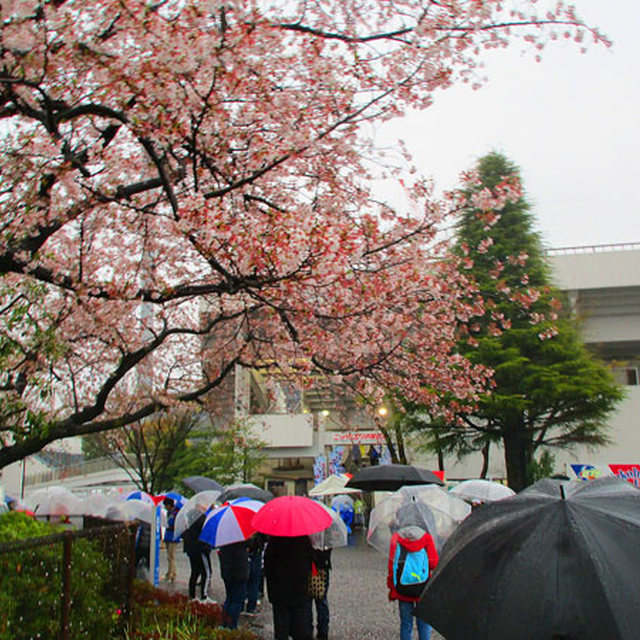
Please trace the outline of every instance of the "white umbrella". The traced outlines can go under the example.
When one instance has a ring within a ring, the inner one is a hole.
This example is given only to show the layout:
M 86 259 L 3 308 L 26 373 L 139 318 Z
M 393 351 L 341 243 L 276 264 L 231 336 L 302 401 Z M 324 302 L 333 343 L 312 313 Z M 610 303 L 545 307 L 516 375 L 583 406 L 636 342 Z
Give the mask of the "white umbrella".
M 509 497 L 515 495 L 515 491 L 505 485 L 497 482 L 480 479 L 469 479 L 461 482 L 450 490 L 451 493 L 465 500 L 472 502 L 476 501 L 481 502 L 492 502 L 504 499 Z
M 325 549 L 348 545 L 348 531 L 346 525 L 337 511 L 321 503 L 320 503 L 332 517 L 332 523 L 327 529 L 309 535 L 313 549 Z
M 110 497 L 102 493 L 92 493 L 84 499 L 85 513 L 91 515 L 105 518 L 107 509 L 118 500 L 114 497 Z
M 221 492 L 218 490 L 205 490 L 197 493 L 188 500 L 177 514 L 174 525 L 174 536 L 178 537 L 185 531 L 210 507 L 216 502 Z
M 414 485 L 402 487 L 384 500 L 371 511 L 367 536 L 368 543 L 385 555 L 388 553 L 392 534 L 404 526 L 417 526 L 431 534 L 439 551 L 443 544 L 460 522 L 470 514 L 472 508 L 465 501 L 436 485 L 427 485 Z
M 36 515 L 41 516 L 62 516 L 83 515 L 85 511 L 84 502 L 63 486 L 58 485 L 36 490 L 26 498 L 26 502 Z
M 310 496 L 318 496 L 353 493 L 359 493 L 361 490 L 344 487 L 350 478 L 350 476 L 346 474 L 332 474 L 315 486 L 308 492 Z

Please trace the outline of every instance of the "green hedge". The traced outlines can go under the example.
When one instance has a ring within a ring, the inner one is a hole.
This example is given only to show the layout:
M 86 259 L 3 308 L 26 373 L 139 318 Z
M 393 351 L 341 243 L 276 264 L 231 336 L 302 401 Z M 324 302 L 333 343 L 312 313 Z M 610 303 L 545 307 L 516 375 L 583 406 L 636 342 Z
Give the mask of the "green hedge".
M 49 536 L 61 532 L 59 528 L 33 519 L 18 512 L 0 515 L 0 640 L 49 640 L 59 637 L 61 616 L 63 542 L 58 540 L 23 548 L 2 549 L 1 543 Z M 118 605 L 104 595 L 110 575 L 110 566 L 95 542 L 87 539 L 74 539 L 72 546 L 71 581 L 70 640 L 112 638 L 120 628 Z

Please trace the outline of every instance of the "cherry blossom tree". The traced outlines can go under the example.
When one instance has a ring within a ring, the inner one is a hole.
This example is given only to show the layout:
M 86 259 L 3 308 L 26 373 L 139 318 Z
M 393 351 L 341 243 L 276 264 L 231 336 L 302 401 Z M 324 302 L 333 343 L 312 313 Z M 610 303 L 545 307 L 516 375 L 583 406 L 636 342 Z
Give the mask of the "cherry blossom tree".
M 195 401 L 214 388 L 235 365 L 274 364 L 282 372 L 300 375 L 320 372 L 337 378 L 356 376 L 361 391 L 369 395 L 401 386 L 406 396 L 430 404 L 443 392 L 465 401 L 482 387 L 490 373 L 455 354 L 458 323 L 483 312 L 439 231 L 457 206 L 453 201 L 433 199 L 428 182 L 388 164 L 374 146 L 374 126 L 413 108 L 428 108 L 436 91 L 460 82 L 480 83 L 480 53 L 518 39 L 537 56 L 550 39 L 606 41 L 562 2 L 475 0 L 329 0 L 300 2 L 175 0 L 7 0 L 0 5 L 0 235 L 1 391 L 0 410 L 0 468 L 60 438 L 123 427 L 176 403 Z M 415 204 L 411 215 L 396 211 L 372 196 L 371 181 L 379 176 L 395 178 Z

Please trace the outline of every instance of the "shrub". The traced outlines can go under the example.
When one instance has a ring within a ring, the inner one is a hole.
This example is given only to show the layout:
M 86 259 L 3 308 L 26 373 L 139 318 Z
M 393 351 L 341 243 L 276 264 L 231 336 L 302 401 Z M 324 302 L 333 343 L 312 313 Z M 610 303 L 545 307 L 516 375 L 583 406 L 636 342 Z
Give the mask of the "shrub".
M 24 548 L 0 551 L 0 640 L 23 640 L 56 638 L 59 634 L 61 615 L 62 574 L 63 547 L 61 542 L 43 541 L 43 544 Z M 75 539 L 72 544 L 70 634 L 71 639 L 112 637 L 117 621 L 114 617 L 118 609 L 117 604 L 103 596 L 109 574 L 109 567 L 103 556 L 92 541 L 85 539 Z M 13 512 L 0 516 L 0 543 L 31 538 L 40 538 L 60 531 L 55 526 L 37 521 L 21 513 Z
M 127 635 L 128 640 L 257 640 L 257 636 L 249 630 L 243 629 L 232 630 L 220 628 L 223 620 L 222 608 L 218 605 L 200 603 L 180 594 L 172 594 L 141 581 L 135 581 L 134 586 L 131 625 L 130 631 Z

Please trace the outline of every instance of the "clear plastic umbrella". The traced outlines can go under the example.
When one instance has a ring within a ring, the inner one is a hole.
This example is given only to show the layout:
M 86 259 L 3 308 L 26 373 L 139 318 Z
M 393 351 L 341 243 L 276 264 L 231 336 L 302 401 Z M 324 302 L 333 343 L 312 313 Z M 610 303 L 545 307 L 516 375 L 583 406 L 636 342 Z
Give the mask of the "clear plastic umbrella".
M 105 517 L 108 508 L 116 502 L 117 498 L 100 493 L 92 493 L 84 499 L 85 507 L 85 513 L 91 515 L 101 517 Z
M 185 531 L 210 507 L 216 502 L 221 492 L 218 490 L 208 490 L 199 492 L 189 499 L 179 511 L 174 524 L 174 536 L 178 537 Z
M 313 549 L 325 549 L 348 545 L 348 531 L 346 525 L 337 511 L 322 503 L 318 503 L 322 505 L 332 518 L 332 524 L 326 529 L 309 535 Z
M 127 521 L 138 520 L 152 524 L 154 519 L 154 512 L 157 507 L 153 504 L 139 499 L 129 499 L 120 501 L 110 506 L 106 509 L 105 517 L 110 519 Z M 166 511 L 160 507 L 160 521 L 162 526 L 166 526 Z
M 461 482 L 450 490 L 450 492 L 465 500 L 472 502 L 494 502 L 515 495 L 515 491 L 503 484 L 496 482 L 483 479 L 469 479 Z
M 63 516 L 82 515 L 86 512 L 84 502 L 63 486 L 52 486 L 41 489 L 35 491 L 27 497 L 26 501 L 29 506 L 37 516 Z
M 429 485 L 404 486 L 384 500 L 371 511 L 367 536 L 368 543 L 385 555 L 388 553 L 392 534 L 404 526 L 417 526 L 431 534 L 439 551 L 444 543 L 454 530 L 471 512 L 471 507 L 465 501 L 436 485 Z
M 219 502 L 222 503 L 231 501 L 242 497 L 260 501 L 265 503 L 274 498 L 274 496 L 270 491 L 263 489 L 251 483 L 236 483 L 231 485 L 222 491 L 219 497 Z

